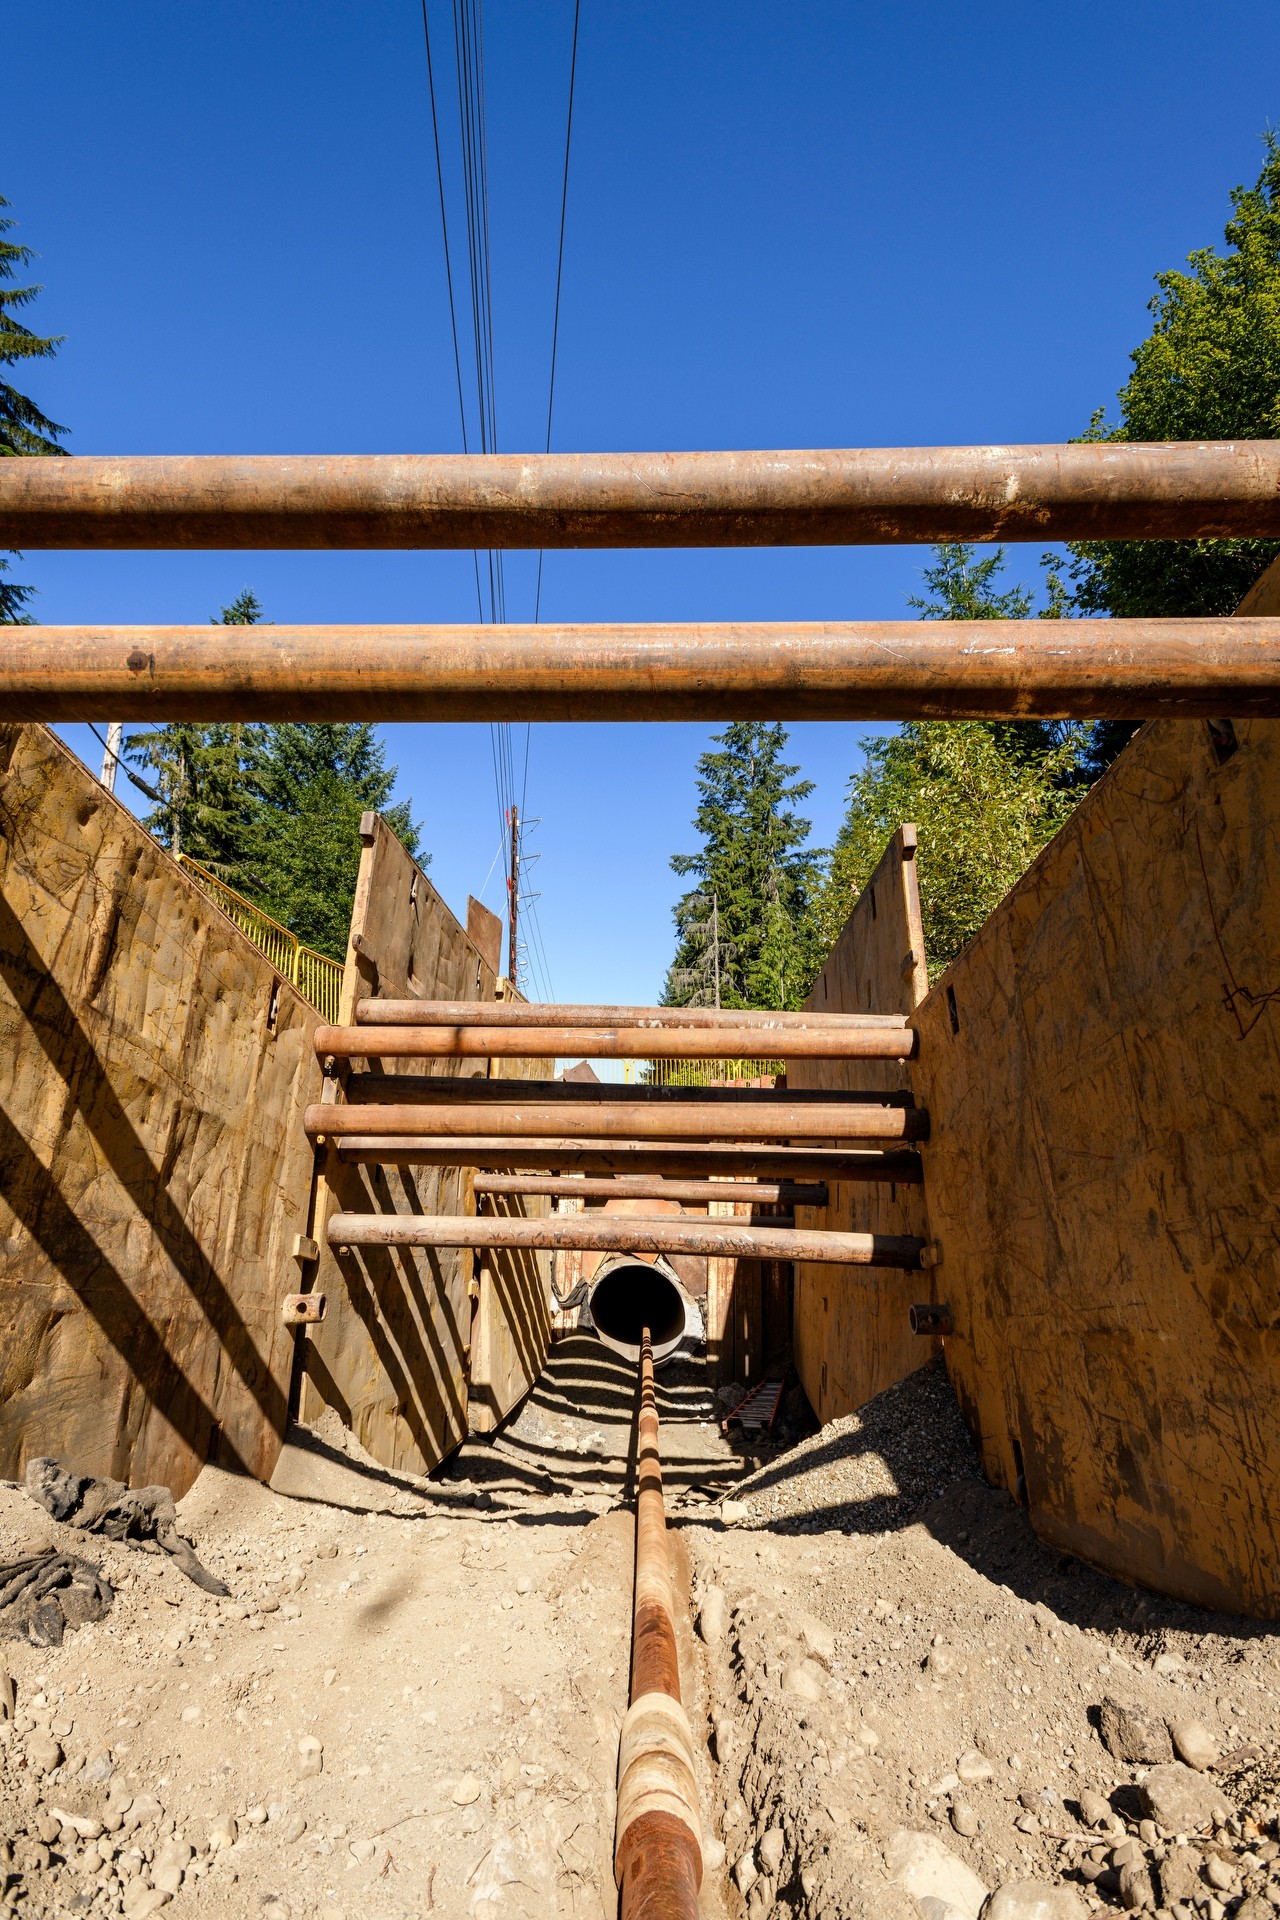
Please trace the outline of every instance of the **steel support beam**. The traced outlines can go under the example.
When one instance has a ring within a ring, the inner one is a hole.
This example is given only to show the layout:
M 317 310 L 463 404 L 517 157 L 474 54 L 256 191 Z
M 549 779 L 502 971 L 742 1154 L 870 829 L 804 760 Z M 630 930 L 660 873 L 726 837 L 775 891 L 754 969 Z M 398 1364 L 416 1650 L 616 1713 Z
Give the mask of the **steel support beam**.
M 896 720 L 913 718 L 1274 716 L 1280 713 L 1280 619 L 1200 619 L 857 622 L 570 627 L 153 627 L 0 627 L 0 709 L 8 719 L 35 721 L 421 721 Z M 20 460 L 0 462 L 0 482 Z M 78 462 L 35 462 L 54 471 Z
M 304 1110 L 304 1128 L 314 1139 L 373 1134 L 408 1136 L 429 1132 L 457 1137 L 479 1133 L 518 1138 L 541 1137 L 558 1130 L 586 1144 L 592 1138 L 749 1142 L 880 1140 L 912 1141 L 927 1138 L 928 1120 L 923 1110 L 870 1102 L 820 1106 L 794 1104 L 754 1108 L 741 1099 L 734 1106 L 706 1102 L 660 1109 L 633 1100 L 626 1104 L 471 1104 L 446 1102 L 385 1105 L 310 1105 Z M 546 1086 L 529 1082 L 544 1094 Z M 706 1096 L 716 1089 L 696 1089 Z
M 355 1135 L 336 1139 L 333 1147 L 341 1163 L 413 1166 L 463 1166 L 499 1169 L 573 1169 L 586 1173 L 720 1175 L 738 1179 L 817 1179 L 915 1185 L 922 1181 L 921 1157 L 911 1150 L 887 1151 L 763 1145 L 741 1147 L 703 1143 L 525 1138 Z
M 919 1270 L 924 1241 L 914 1236 L 829 1232 L 662 1215 L 651 1217 L 591 1213 L 527 1217 L 338 1213 L 331 1215 L 327 1231 L 331 1247 L 474 1247 L 615 1252 L 631 1254 L 677 1253 L 698 1256 L 754 1258 Z
M 828 1013 L 699 1007 L 666 1007 L 490 1001 L 453 1002 L 418 999 L 397 1000 L 371 997 L 356 1003 L 356 1025 L 425 1027 L 480 1026 L 532 1029 L 573 1026 L 607 1030 L 622 1028 L 664 1031 L 750 1028 L 763 1030 L 763 1038 L 801 1031 L 832 1033 L 856 1030 L 893 1034 L 907 1026 L 906 1014 Z
M 684 1204 L 731 1203 L 820 1207 L 828 1205 L 829 1191 L 825 1183 L 803 1184 L 787 1181 L 722 1181 L 669 1179 L 650 1174 L 624 1175 L 597 1179 L 566 1176 L 486 1172 L 477 1172 L 472 1183 L 477 1197 L 492 1195 L 562 1196 L 577 1199 L 664 1198 Z
M 903 1060 L 912 1056 L 916 1035 L 904 1025 L 885 1030 L 860 1027 L 832 1030 L 738 1027 L 673 1029 L 561 1027 L 360 1025 L 317 1027 L 313 1040 L 320 1058 L 458 1058 L 737 1059 L 757 1057 L 775 1042 L 780 1053 L 784 1037 L 787 1057 L 795 1059 L 844 1060 Z
M 210 456 L 10 458 L 0 466 L 0 548 L 452 548 L 456 549 L 715 546 L 1280 537 L 1280 442 L 1240 441 L 762 451 L 459 456 Z

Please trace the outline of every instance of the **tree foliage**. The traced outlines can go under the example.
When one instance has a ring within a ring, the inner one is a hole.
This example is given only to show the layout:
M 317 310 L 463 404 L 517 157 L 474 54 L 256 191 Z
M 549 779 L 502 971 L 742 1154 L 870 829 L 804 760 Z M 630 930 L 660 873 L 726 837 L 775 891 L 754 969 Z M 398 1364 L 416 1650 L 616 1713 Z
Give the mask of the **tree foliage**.
M 898 826 L 910 820 L 919 828 L 918 874 L 927 958 L 931 974 L 939 972 L 978 928 L 1062 823 L 1078 797 L 1087 728 L 1059 722 L 910 722 L 893 736 L 863 739 L 864 765 L 850 780 L 847 807 L 819 903 L 816 929 L 821 950 L 829 950 Z M 929 594 L 909 600 L 928 619 L 1027 618 L 1034 601 L 1028 589 L 996 587 L 1005 560 L 1002 548 L 976 560 L 974 546 L 958 543 L 938 548 L 923 575 Z M 1061 585 L 1050 575 L 1048 614 L 1061 611 Z
M 693 820 L 703 844 L 697 853 L 672 857 L 672 870 L 697 880 L 673 910 L 678 945 L 664 987 L 664 1005 L 707 1005 L 713 1001 L 715 964 L 719 960 L 720 1004 L 726 1007 L 793 1007 L 800 1004 L 817 965 L 812 907 L 822 868 L 822 854 L 805 846 L 811 825 L 792 810 L 813 791 L 813 783 L 793 779 L 799 768 L 781 760 L 788 736 L 782 725 L 742 721 L 713 736 L 721 750 L 704 752 L 698 763 L 699 804 Z
M 412 855 L 418 853 L 418 834 L 408 801 L 388 806 L 398 769 L 386 765 L 383 747 L 371 723 L 274 724 L 255 731 L 247 766 L 255 800 L 247 852 L 255 901 L 307 944 L 338 959 L 345 955 L 360 856 L 359 819 L 367 809 L 381 813 Z
M 337 959 L 344 958 L 360 857 L 359 820 L 365 810 L 380 811 L 411 853 L 418 854 L 418 834 L 408 802 L 387 805 L 397 777 L 371 724 L 196 724 L 183 722 L 132 734 L 126 742 L 126 758 L 151 770 L 160 797 L 146 823 L 166 846 L 199 862 L 291 930 L 305 944 Z M 261 620 L 261 606 L 248 588 L 219 616 L 225 625 L 253 625 Z
M 32 249 L 3 237 L 14 229 L 16 222 L 0 211 L 0 366 L 10 366 L 26 360 L 52 357 L 61 343 L 61 337 L 37 335 L 16 317 L 17 310 L 27 307 L 42 290 L 39 285 L 7 286 L 33 259 Z M 64 455 L 66 450 L 57 443 L 67 430 L 46 417 L 32 400 L 0 377 L 0 456 Z M 35 590 L 3 577 L 9 571 L 9 560 L 0 556 L 0 623 L 26 623 L 30 616 L 22 611 Z M 0 195 L 0 210 L 11 204 Z
M 1133 371 L 1119 394 L 1120 420 L 1112 426 L 1098 413 L 1084 439 L 1141 442 L 1280 438 L 1280 142 L 1269 132 L 1263 166 L 1256 184 L 1231 192 L 1232 216 L 1225 225 L 1225 252 L 1208 246 L 1189 255 L 1188 269 L 1158 273 L 1151 334 L 1131 354 Z M 1102 542 L 1073 544 L 1069 566 L 1076 608 L 1120 617 L 1229 615 L 1280 548 L 1280 542 L 1259 540 L 1199 540 L 1174 542 Z
M 830 948 L 899 824 L 913 820 L 919 831 L 918 875 L 927 960 L 933 978 L 971 937 L 1067 817 L 1079 796 L 1069 782 L 1080 744 L 1071 736 L 1035 755 L 1011 751 L 988 722 L 909 722 L 894 736 L 864 740 L 865 765 L 850 780 L 847 806 L 820 905 L 819 935 L 824 949 Z

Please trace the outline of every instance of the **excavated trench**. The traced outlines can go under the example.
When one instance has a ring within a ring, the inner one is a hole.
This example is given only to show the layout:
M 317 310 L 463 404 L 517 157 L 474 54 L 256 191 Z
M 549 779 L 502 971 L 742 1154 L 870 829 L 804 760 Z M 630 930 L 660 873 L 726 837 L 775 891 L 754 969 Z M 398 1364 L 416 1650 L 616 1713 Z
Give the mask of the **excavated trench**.
M 392 1473 L 369 1460 L 334 1416 L 293 1435 L 271 1488 L 210 1466 L 179 1506 L 182 1526 L 232 1598 L 204 1594 L 167 1559 L 106 1539 L 91 1548 L 117 1596 L 108 1615 L 50 1647 L 10 1644 L 0 1657 L 15 1686 L 10 1719 L 0 1687 L 0 1890 L 16 1914 L 129 1919 L 171 1909 L 174 1920 L 543 1920 L 564 1914 L 614 1920 L 615 1773 L 631 1668 L 637 1387 L 635 1363 L 584 1329 L 558 1339 L 531 1396 L 492 1440 L 472 1439 L 430 1479 Z M 974 1920 L 988 1891 L 1003 1887 L 1003 1920 L 1075 1920 L 1117 1914 L 1148 1889 L 1173 1920 L 1261 1920 L 1279 1910 L 1280 1638 L 1270 1629 L 1133 1591 L 1038 1544 L 1020 1507 L 984 1484 L 944 1373 L 928 1367 L 851 1417 L 751 1461 L 724 1439 L 702 1358 L 684 1347 L 655 1379 L 684 1702 L 692 1731 L 702 1824 L 701 1920 L 936 1920 L 937 1901 Z M 1204 1730 L 1210 1765 L 1180 1772 L 1196 1818 L 1172 1830 L 1148 1812 L 1161 1768 L 1127 1758 L 1104 1701 L 1139 1710 L 1152 1743 Z M 13 1488 L 0 1487 L 0 1533 L 19 1552 L 87 1545 Z

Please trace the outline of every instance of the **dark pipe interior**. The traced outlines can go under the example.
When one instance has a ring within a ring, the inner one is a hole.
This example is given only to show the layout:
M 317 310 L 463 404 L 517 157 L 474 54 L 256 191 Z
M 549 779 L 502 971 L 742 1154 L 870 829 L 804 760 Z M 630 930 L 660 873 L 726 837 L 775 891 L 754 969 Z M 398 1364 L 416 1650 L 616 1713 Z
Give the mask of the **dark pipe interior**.
M 647 1262 L 638 1261 L 613 1268 L 600 1281 L 591 1295 L 591 1314 L 600 1333 L 639 1352 L 642 1329 L 648 1325 L 654 1349 L 680 1338 L 685 1329 L 685 1307 L 678 1290 L 664 1273 Z

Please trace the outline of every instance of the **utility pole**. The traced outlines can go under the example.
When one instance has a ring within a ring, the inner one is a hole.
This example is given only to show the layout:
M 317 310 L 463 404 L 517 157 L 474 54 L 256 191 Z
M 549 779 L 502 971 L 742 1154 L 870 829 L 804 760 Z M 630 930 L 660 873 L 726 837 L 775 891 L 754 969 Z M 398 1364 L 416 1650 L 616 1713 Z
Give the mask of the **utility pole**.
M 517 984 L 518 950 L 517 943 L 519 871 L 519 824 L 518 809 L 513 805 L 509 810 L 508 818 L 510 827 L 510 868 L 507 882 L 509 898 L 509 922 L 508 977 L 514 989 Z
M 122 745 L 123 723 L 113 722 L 108 725 L 106 745 L 102 766 L 101 781 L 108 791 L 114 793 L 117 767 L 119 763 Z
M 715 1008 L 719 1010 L 721 1003 L 718 913 L 718 893 L 713 890 L 712 934 L 714 965 Z

